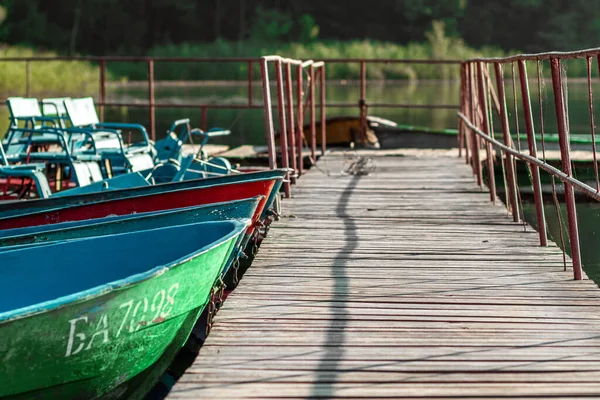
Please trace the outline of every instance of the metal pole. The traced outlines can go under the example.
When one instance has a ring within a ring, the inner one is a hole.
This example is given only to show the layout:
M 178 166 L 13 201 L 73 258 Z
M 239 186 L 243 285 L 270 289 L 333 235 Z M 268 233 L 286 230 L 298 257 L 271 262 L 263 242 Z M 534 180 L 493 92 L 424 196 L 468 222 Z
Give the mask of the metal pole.
M 564 173 L 570 177 L 572 176 L 572 169 L 570 155 L 569 128 L 567 123 L 561 73 L 561 61 L 558 59 L 550 59 L 551 67 L 555 106 L 557 119 L 562 168 Z M 564 183 L 567 212 L 568 223 L 574 278 L 576 280 L 582 280 L 582 270 L 577 219 L 577 214 L 573 188 L 570 184 Z
M 468 73 L 468 66 L 465 64 L 463 64 L 464 69 L 463 73 L 464 77 L 464 109 L 465 115 L 470 115 L 470 106 L 469 108 L 470 100 L 470 96 L 467 71 Z M 470 165 L 471 161 L 470 151 L 472 139 L 471 136 L 473 134 L 469 128 L 463 124 L 464 128 L 464 136 L 465 158 L 465 163 Z
M 282 168 L 289 168 L 288 149 L 288 139 L 286 119 L 286 107 L 284 97 L 284 88 L 282 66 L 282 62 L 280 59 L 275 61 L 276 84 L 278 103 L 279 125 L 279 134 L 281 153 Z M 289 180 L 289 172 L 285 177 L 283 185 L 284 189 L 284 194 L 286 198 L 291 198 L 291 188 Z
M 309 96 L 310 118 L 311 140 L 311 155 L 313 162 L 316 162 L 316 121 L 315 98 L 315 73 L 314 66 L 311 64 L 309 67 L 309 75 L 310 83 Z
M 471 121 L 470 108 L 469 106 L 470 102 L 470 97 L 468 75 L 468 64 L 462 64 L 462 84 L 464 92 L 464 97 L 463 112 Z M 472 140 L 471 138 L 472 132 L 463 122 L 464 130 L 465 159 L 466 164 L 472 164 L 471 158 L 469 154 Z
M 293 98 L 292 72 L 290 63 L 286 63 L 285 73 L 286 91 L 287 97 L 286 101 L 287 117 L 289 129 L 288 131 L 290 155 L 291 166 L 294 171 L 293 175 L 290 180 L 292 184 L 296 182 L 297 166 L 296 143 L 295 136 L 296 136 L 294 119 Z
M 525 61 L 521 60 L 518 63 L 520 81 L 521 93 L 522 97 L 528 142 L 529 152 L 532 157 L 537 157 L 537 153 L 533 120 L 527 74 Z M 539 173 L 539 166 L 530 164 L 536 211 L 539 236 L 541 246 L 547 246 L 546 224 L 543 206 L 543 198 L 541 189 L 541 185 Z
M 467 76 L 467 64 L 461 64 L 462 80 L 462 89 L 464 94 L 463 97 L 463 102 L 462 106 L 463 112 L 470 120 L 471 118 L 470 114 L 469 99 L 469 80 Z M 471 158 L 469 156 L 469 152 L 471 144 L 471 138 L 470 140 L 471 131 L 463 121 L 463 139 L 465 150 L 465 164 L 469 164 L 471 162 Z
M 303 82 L 303 68 L 300 64 L 296 68 L 296 78 L 297 100 L 297 112 L 298 118 L 297 125 L 296 138 L 298 162 L 298 176 L 301 176 L 303 172 L 303 146 L 304 124 Z
M 460 79 L 459 102 L 459 108 L 462 113 L 465 114 L 464 88 L 464 65 L 461 65 L 460 70 Z M 458 155 L 459 158 L 462 158 L 462 150 L 464 138 L 464 124 L 460 118 L 458 118 L 458 133 L 457 137 Z
M 26 97 L 30 97 L 31 90 L 30 79 L 30 62 L 28 59 L 25 63 L 26 71 Z
M 100 62 L 100 85 L 99 89 L 100 105 L 99 110 L 100 108 L 100 121 L 104 123 L 104 112 L 105 106 L 104 104 L 106 100 L 106 60 L 102 59 Z
M 155 107 L 154 84 L 154 60 L 149 58 L 148 63 L 148 98 L 149 108 L 150 128 L 151 138 L 156 141 L 155 122 Z
M 267 60 L 264 56 L 260 59 L 263 99 L 263 103 L 265 126 L 266 141 L 267 143 L 270 169 L 277 168 L 276 158 L 276 154 L 274 146 L 275 141 L 274 138 L 274 133 L 272 107 L 269 83 L 269 78 Z
M 485 83 L 483 73 L 483 63 L 478 61 L 477 66 L 478 85 L 479 97 L 479 103 L 482 114 L 482 131 L 491 138 L 491 134 L 489 126 L 489 116 L 487 102 L 487 97 L 485 93 Z M 486 142 L 486 147 L 488 179 L 490 190 L 490 200 L 495 203 L 496 197 L 496 191 L 494 171 L 494 158 L 492 146 L 490 142 Z
M 363 59 L 360 63 L 360 101 L 359 99 L 360 116 L 361 132 L 360 132 L 362 144 L 366 144 L 367 130 L 367 120 L 366 97 L 366 63 Z
M 474 125 L 477 126 L 478 122 L 477 110 L 475 106 L 476 102 L 476 93 L 474 71 L 475 69 L 473 63 L 469 63 L 468 66 L 468 76 L 470 92 L 471 114 L 472 120 Z M 472 139 L 473 168 L 475 173 L 478 186 L 482 187 L 482 180 L 481 165 L 479 153 L 479 141 L 478 137 L 473 134 Z
M 325 86 L 325 65 L 323 64 L 320 68 L 320 106 L 321 128 L 321 154 L 324 155 L 326 150 L 326 144 L 327 140 L 326 135 L 326 108 L 325 103 L 326 105 Z
M 247 65 L 248 71 L 247 70 L 248 78 L 248 106 L 252 106 L 253 89 L 252 85 L 253 73 L 253 61 L 248 61 Z
M 507 147 L 511 147 L 511 141 L 508 117 L 505 91 L 504 82 L 503 69 L 500 63 L 494 63 L 496 82 L 500 106 L 500 114 L 503 136 L 503 142 Z M 507 172 L 509 192 L 507 198 L 511 209 L 514 222 L 519 222 L 519 208 L 517 196 L 517 184 L 512 157 L 509 153 L 505 153 L 505 168 Z

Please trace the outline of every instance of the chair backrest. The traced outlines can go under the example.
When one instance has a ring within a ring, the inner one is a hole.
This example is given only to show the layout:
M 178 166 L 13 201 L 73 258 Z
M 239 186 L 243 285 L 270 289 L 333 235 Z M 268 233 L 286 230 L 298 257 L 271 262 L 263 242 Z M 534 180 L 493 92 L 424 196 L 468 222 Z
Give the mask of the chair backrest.
M 9 165 L 2 143 L 2 141 L 0 141 L 0 166 L 7 166 Z
M 42 109 L 44 116 L 50 116 L 54 117 L 55 116 L 61 117 L 67 115 L 67 113 L 64 102 L 66 100 L 70 98 L 62 97 L 64 98 L 47 98 L 42 100 Z
M 6 101 L 10 114 L 10 118 L 16 123 L 16 119 L 21 119 L 41 117 L 42 113 L 37 99 L 35 98 L 10 97 Z
M 93 98 L 88 97 L 73 99 L 68 98 L 63 101 L 64 105 L 71 124 L 75 127 L 83 127 L 97 124 L 100 122 L 95 109 Z

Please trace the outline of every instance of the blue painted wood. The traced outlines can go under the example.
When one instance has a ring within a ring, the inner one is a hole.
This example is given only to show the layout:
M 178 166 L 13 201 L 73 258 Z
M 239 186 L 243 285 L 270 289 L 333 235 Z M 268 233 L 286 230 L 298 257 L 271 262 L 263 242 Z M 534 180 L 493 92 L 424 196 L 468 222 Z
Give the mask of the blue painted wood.
M 30 314 L 45 311 L 143 281 L 167 272 L 172 267 L 209 250 L 217 244 L 238 236 L 246 229 L 246 223 L 238 221 L 206 222 L 113 235 L 78 239 L 0 253 L 1 276 L 0 287 L 2 298 L 0 305 L 0 322 Z M 28 282 L 24 288 L 22 282 Z
M 126 233 L 201 222 L 232 220 L 250 221 L 260 201 L 264 197 L 260 196 L 253 198 L 228 202 L 149 213 L 142 213 L 133 215 L 119 216 L 98 219 L 37 226 L 0 231 L 0 253 L 20 248 L 44 245 L 52 242 Z M 250 239 L 250 235 L 246 233 L 238 238 L 230 255 L 226 261 L 222 273 L 223 276 L 239 257 L 241 252 Z
M 114 177 L 114 178 L 107 179 L 84 186 L 77 187 L 72 189 L 64 190 L 56 193 L 51 196 L 55 198 L 60 197 L 71 196 L 98 192 L 146 186 L 150 186 L 150 183 L 138 172 L 133 172 Z
M 64 240 L 129 232 L 199 222 L 237 219 L 242 220 L 250 219 L 255 211 L 259 201 L 263 197 L 256 197 L 247 199 L 205 205 L 153 212 L 108 217 L 89 220 L 64 222 L 55 224 L 34 226 L 4 230 L 0 230 L 0 247 L 22 244 L 44 242 L 58 240 Z

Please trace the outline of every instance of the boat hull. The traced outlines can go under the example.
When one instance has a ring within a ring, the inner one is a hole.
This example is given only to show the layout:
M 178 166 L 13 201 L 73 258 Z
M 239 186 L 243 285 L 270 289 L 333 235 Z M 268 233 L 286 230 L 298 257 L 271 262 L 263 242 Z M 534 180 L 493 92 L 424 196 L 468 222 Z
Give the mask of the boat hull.
M 227 185 L 250 181 L 283 179 L 288 171 L 284 169 L 275 169 L 242 174 L 226 175 L 218 177 L 193 180 L 126 189 L 122 189 L 53 198 L 11 202 L 0 204 L 0 218 L 5 218 L 34 213 L 38 211 L 47 211 L 70 207 L 101 203 L 109 201 L 135 197 L 137 198 L 156 195 L 168 192 L 177 192 L 185 194 L 183 190 L 197 189 L 205 187 L 214 187 L 222 185 Z
M 155 364 L 174 341 L 185 341 L 191 330 L 190 319 L 196 319 L 207 303 L 213 283 L 237 240 L 244 230 L 244 224 L 238 224 L 234 233 L 205 251 L 190 257 L 165 270 L 130 284 L 99 292 L 96 296 L 87 295 L 54 308 L 29 311 L 26 315 L 10 319 L 0 314 L 0 356 L 3 360 L 0 369 L 5 384 L 0 387 L 0 397 L 19 398 L 53 398 L 70 399 L 97 398 L 109 393 Z M 76 246 L 85 247 L 87 239 L 62 243 L 66 262 L 73 262 L 79 254 Z M 97 247 L 105 250 L 117 248 L 122 234 L 96 239 L 103 244 Z M 40 247 L 11 252 L 10 257 L 17 258 L 45 250 Z M 142 234 L 143 246 L 160 246 L 160 240 L 150 240 Z M 184 231 L 179 227 L 164 229 L 164 235 L 176 235 Z
M 108 199 L 94 203 L 88 201 L 81 204 L 77 202 L 69 203 L 44 210 L 36 207 L 22 215 L 8 216 L 0 218 L 0 229 L 8 229 L 100 218 L 138 213 L 152 212 L 244 199 L 259 196 L 265 196 L 259 203 L 253 218 L 254 223 L 259 220 L 276 181 L 282 178 L 268 178 L 255 180 L 239 181 L 225 184 L 145 194 L 139 194 L 120 198 Z M 248 233 L 252 233 L 254 227 L 250 227 Z

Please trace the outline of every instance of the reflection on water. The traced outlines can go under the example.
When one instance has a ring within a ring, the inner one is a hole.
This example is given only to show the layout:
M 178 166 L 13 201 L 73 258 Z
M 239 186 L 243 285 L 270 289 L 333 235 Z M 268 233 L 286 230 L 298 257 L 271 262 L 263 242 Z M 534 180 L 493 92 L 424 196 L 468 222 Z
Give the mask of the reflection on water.
M 391 82 L 381 81 L 370 81 L 367 86 L 366 104 L 459 104 L 459 83 L 454 81 Z M 155 99 L 157 103 L 236 104 L 248 104 L 248 90 L 246 82 L 235 86 L 209 84 L 171 87 L 156 86 Z M 244 110 L 209 109 L 207 119 L 208 127 L 217 126 L 231 129 L 233 133 L 230 138 L 222 138 L 214 142 L 232 145 L 249 144 L 264 144 L 264 123 L 262 109 Z M 147 124 L 150 118 L 147 110 L 143 105 L 148 99 L 148 88 L 143 84 L 109 84 L 106 91 L 107 101 L 140 103 L 141 107 L 111 107 L 106 110 L 106 120 Z M 369 114 L 389 119 L 399 123 L 423 126 L 439 129 L 456 127 L 457 121 L 455 110 L 406 109 L 382 107 L 368 107 Z M 573 133 L 587 133 L 589 129 L 587 97 L 587 86 L 585 82 L 571 81 L 569 85 L 569 115 Z M 359 116 L 358 102 L 360 90 L 359 85 L 330 82 L 327 87 L 326 96 L 328 104 L 348 103 L 357 105 L 350 108 L 328 107 L 327 116 L 349 115 Z M 194 126 L 200 126 L 201 110 L 197 108 L 180 108 L 176 109 L 156 109 L 157 137 L 162 137 L 173 120 L 188 117 Z M 546 132 L 556 132 L 556 127 L 551 88 L 543 86 L 544 122 Z M 262 105 L 262 92 L 259 82 L 253 82 L 252 104 Z M 6 130 L 8 114 L 6 107 L 0 107 L 0 136 Z M 512 112 L 512 90 L 507 90 L 507 101 L 512 125 L 514 116 Z M 33 93 L 38 97 L 61 97 L 69 93 Z M 533 80 L 530 84 L 531 93 L 537 93 L 537 83 Z M 532 105 L 534 110 L 538 109 L 538 98 L 532 95 Z M 537 110 L 534 114 L 535 125 L 539 127 L 539 116 Z M 24 93 L 8 93 L 4 96 L 24 96 Z M 600 96 L 600 85 L 595 85 L 596 96 Z M 520 112 L 520 127 L 524 126 L 523 116 Z M 493 125 L 498 128 L 500 124 L 496 120 Z M 82 96 L 91 94 L 82 92 Z
M 577 203 L 577 217 L 580 240 L 580 250 L 584 272 L 600 286 L 600 236 L 596 233 L 600 219 L 600 203 L 593 202 L 591 203 Z M 560 232 L 560 226 L 555 206 L 552 204 L 545 204 L 544 209 L 547 225 L 547 231 L 550 239 L 561 246 Z M 566 205 L 561 203 L 559 208 L 562 225 L 563 237 L 566 252 L 570 255 L 570 248 L 567 222 Z M 535 228 L 537 228 L 535 205 L 532 203 L 523 204 L 525 219 Z M 567 266 L 568 269 L 572 268 L 572 264 L 568 261 Z
M 367 102 L 385 104 L 458 104 L 458 83 L 454 82 L 387 83 L 382 82 L 370 82 L 367 88 Z M 246 84 L 239 86 L 208 85 L 177 87 L 155 87 L 155 99 L 156 103 L 237 104 L 248 104 L 248 90 Z M 207 117 L 207 125 L 232 129 L 232 136 L 213 141 L 234 146 L 244 144 L 264 144 L 264 122 L 262 109 L 243 110 L 209 109 Z M 439 128 L 456 127 L 456 115 L 454 110 L 401 109 L 369 107 L 369 114 L 386 118 L 401 123 Z M 328 116 L 348 115 L 359 116 L 358 102 L 360 90 L 359 86 L 354 84 L 343 85 L 331 83 L 326 90 L 326 99 L 328 103 L 346 103 L 357 106 L 351 108 L 331 107 L 326 111 Z M 201 126 L 201 110 L 197 108 L 156 109 L 156 130 L 158 139 L 164 134 L 173 120 L 189 117 L 193 126 Z M 115 102 L 127 102 L 144 104 L 147 100 L 148 92 L 146 86 L 132 85 L 127 86 L 109 85 L 107 89 L 107 100 Z M 111 107 L 106 109 L 105 121 L 136 122 L 147 126 L 149 115 L 147 108 L 143 107 Z M 8 110 L 4 107 L 0 107 L 0 136 L 4 133 L 8 124 Z M 262 105 L 262 95 L 259 82 L 255 82 L 253 88 L 252 104 Z M 45 97 L 60 97 L 61 93 L 44 94 Z M 10 93 L 9 96 L 20 96 L 24 93 Z

